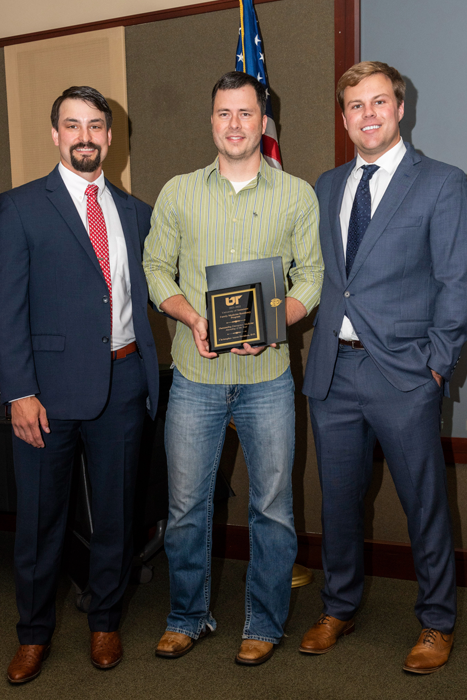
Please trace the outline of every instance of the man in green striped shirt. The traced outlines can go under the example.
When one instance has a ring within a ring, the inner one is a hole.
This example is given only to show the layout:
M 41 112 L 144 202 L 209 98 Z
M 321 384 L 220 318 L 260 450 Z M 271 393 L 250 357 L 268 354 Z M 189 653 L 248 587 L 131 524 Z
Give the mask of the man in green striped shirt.
M 306 316 L 318 304 L 324 269 L 318 237 L 318 205 L 313 190 L 306 182 L 270 167 L 260 154 L 260 142 L 266 126 L 266 89 L 248 74 L 233 72 L 223 76 L 213 89 L 212 132 L 219 156 L 213 164 L 201 170 L 171 179 L 161 192 L 154 209 L 150 234 L 146 240 L 144 263 L 150 294 L 157 308 L 178 320 L 172 351 L 175 369 L 166 422 L 166 446 L 169 474 L 169 520 L 164 543 L 170 566 L 171 609 L 166 630 L 155 652 L 160 656 L 175 658 L 188 653 L 195 641 L 217 626 L 209 608 L 213 489 L 226 429 L 232 416 L 235 421 L 250 478 L 250 559 L 246 587 L 246 617 L 242 644 L 236 659 L 241 664 L 256 665 L 267 660 L 282 636 L 289 605 L 292 569 L 296 554 L 296 539 L 293 522 L 291 476 L 294 454 L 294 390 L 287 343 L 256 348 L 244 343 L 243 348 L 219 355 L 210 351 L 206 315 L 206 266 L 281 255 L 286 289 L 288 274 L 293 282 L 286 296 L 286 321 L 288 326 Z

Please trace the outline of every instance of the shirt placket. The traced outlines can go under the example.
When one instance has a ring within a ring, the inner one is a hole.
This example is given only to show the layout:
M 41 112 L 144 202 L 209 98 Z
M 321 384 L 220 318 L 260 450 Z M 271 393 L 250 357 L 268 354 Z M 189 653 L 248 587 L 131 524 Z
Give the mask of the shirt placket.
M 229 182 L 224 182 L 224 186 L 226 191 L 225 196 L 225 207 L 227 214 L 226 218 L 227 224 L 227 229 L 225 243 L 224 258 L 226 262 L 236 262 L 240 260 L 241 251 L 238 242 L 238 233 L 240 229 L 242 220 L 241 213 L 240 198 L 241 192 L 236 194 Z
M 255 188 L 251 186 L 242 189 L 237 193 L 232 191 L 227 198 L 230 202 L 229 219 L 231 227 L 231 245 L 228 251 L 229 255 L 229 262 L 236 262 L 245 259 L 245 252 L 251 245 L 251 233 L 247 222 L 249 218 L 258 215 L 252 210 L 254 199 L 252 192 Z M 249 241 L 241 240 L 246 235 Z M 253 240 L 256 246 L 257 241 Z M 246 210 L 251 208 L 251 212 Z M 257 238 L 254 234 L 253 239 Z

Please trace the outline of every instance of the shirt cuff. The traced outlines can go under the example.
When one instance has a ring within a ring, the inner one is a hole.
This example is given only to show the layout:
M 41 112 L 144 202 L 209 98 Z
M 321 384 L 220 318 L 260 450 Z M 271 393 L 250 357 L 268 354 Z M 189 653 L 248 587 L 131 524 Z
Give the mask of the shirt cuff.
M 155 304 L 158 310 L 161 311 L 160 305 L 167 299 L 173 296 L 178 295 L 185 296 L 179 287 L 171 277 L 165 277 L 159 276 L 158 278 L 157 285 L 149 285 L 151 299 Z
M 306 309 L 307 315 L 308 316 L 314 308 L 318 305 L 320 298 L 321 287 L 317 288 L 309 283 L 305 282 L 298 282 L 292 287 L 286 295 L 288 297 L 294 298 L 301 302 Z
M 26 396 L 20 397 L 15 399 L 11 399 L 9 403 L 11 404 L 12 403 L 16 401 L 21 400 L 25 398 L 28 398 L 36 396 L 34 395 L 28 395 Z

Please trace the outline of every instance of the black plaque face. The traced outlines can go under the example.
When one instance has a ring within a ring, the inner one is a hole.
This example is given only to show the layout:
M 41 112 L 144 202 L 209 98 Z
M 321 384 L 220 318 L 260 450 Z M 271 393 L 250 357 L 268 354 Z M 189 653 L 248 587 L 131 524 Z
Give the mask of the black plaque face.
M 220 353 L 229 351 L 233 348 L 241 348 L 245 342 L 253 346 L 265 344 L 265 332 L 261 286 L 260 282 L 255 284 L 233 287 L 207 292 L 207 314 L 209 325 L 210 348 L 212 352 Z

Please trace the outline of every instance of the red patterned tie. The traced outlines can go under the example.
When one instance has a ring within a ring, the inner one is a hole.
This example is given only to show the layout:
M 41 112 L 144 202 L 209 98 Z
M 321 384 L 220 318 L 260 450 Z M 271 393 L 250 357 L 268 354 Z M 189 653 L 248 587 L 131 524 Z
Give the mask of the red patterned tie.
M 112 330 L 112 294 L 110 264 L 107 232 L 105 221 L 102 210 L 97 200 L 98 185 L 90 185 L 85 189 L 85 194 L 87 198 L 87 211 L 89 231 L 89 236 L 101 268 L 108 287 L 110 304 L 111 328 Z

